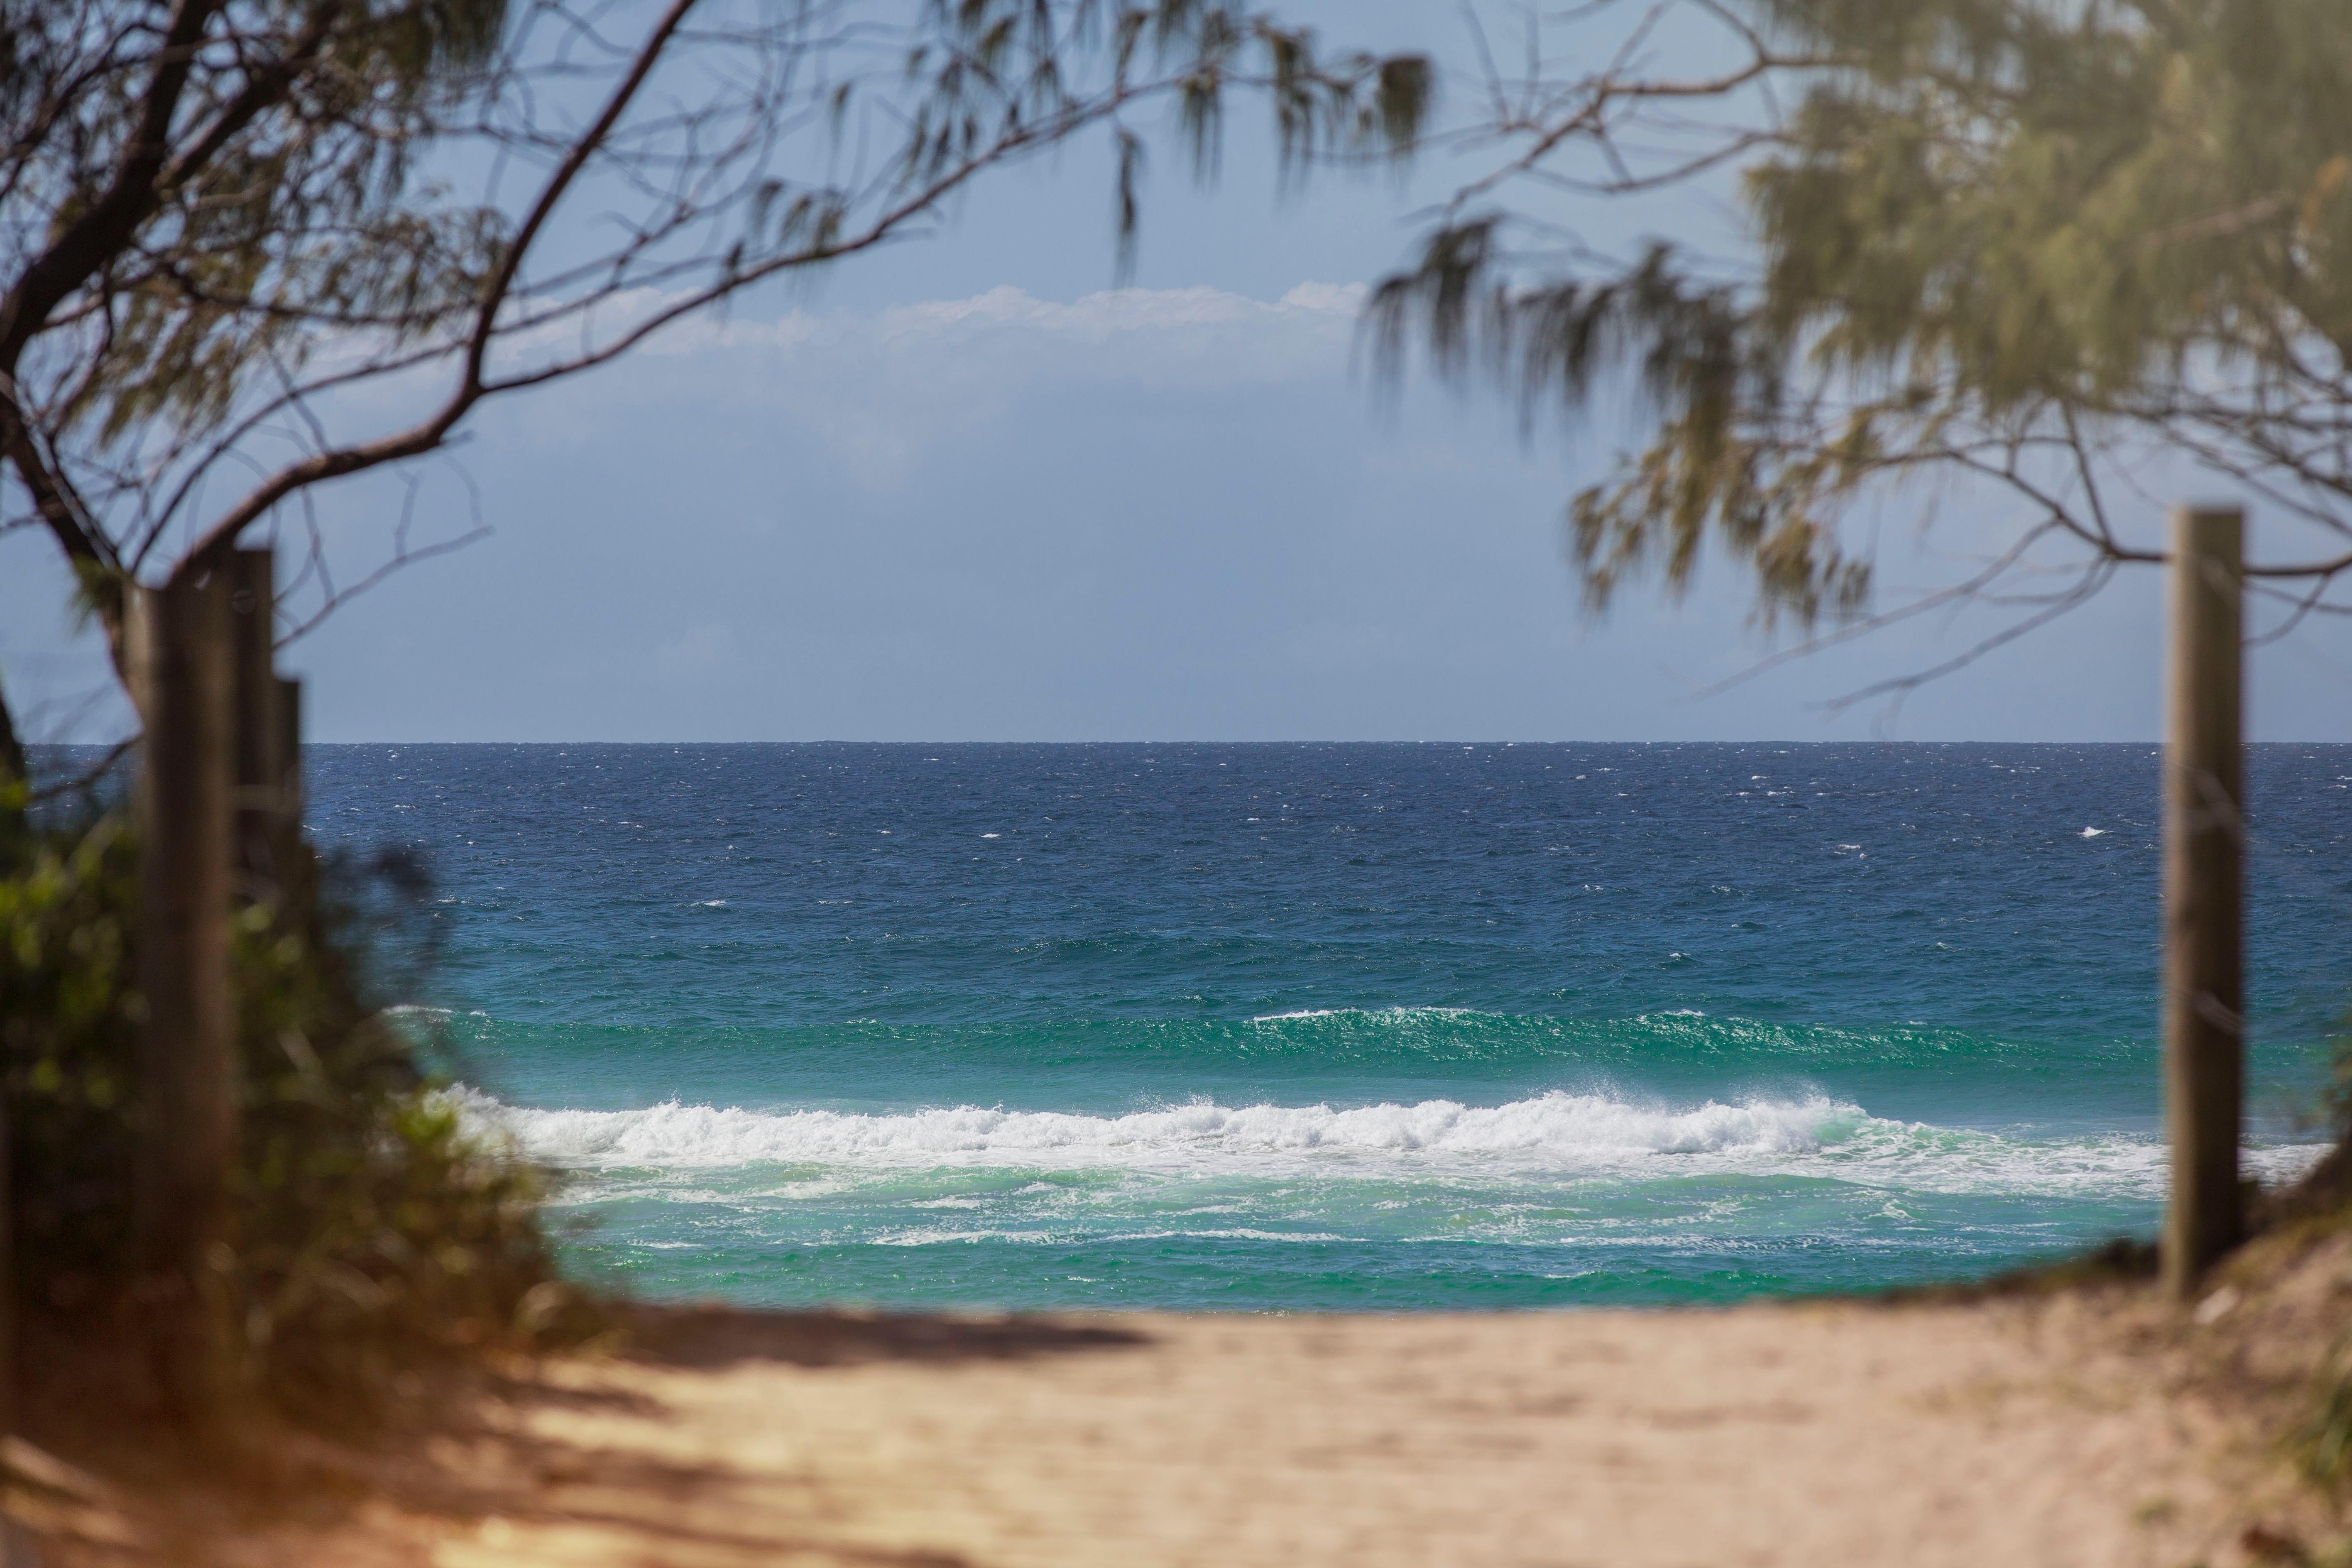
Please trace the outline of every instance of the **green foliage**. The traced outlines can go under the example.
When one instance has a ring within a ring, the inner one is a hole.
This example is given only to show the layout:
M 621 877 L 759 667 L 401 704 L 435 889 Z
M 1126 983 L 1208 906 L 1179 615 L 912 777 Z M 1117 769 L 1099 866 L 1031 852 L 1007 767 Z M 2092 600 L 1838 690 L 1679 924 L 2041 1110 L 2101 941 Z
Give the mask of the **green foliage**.
M 1969 475 L 2009 491 L 2033 529 L 2074 538 L 2100 563 L 2147 557 L 2117 537 L 2101 494 L 2153 449 L 2177 452 L 2331 536 L 2313 561 L 2282 563 L 2278 574 L 2321 582 L 2341 567 L 2352 467 L 2341 437 L 2352 398 L 2352 38 L 2337 0 L 1751 0 L 1734 8 L 1758 49 L 1753 70 L 1727 75 L 1719 100 L 1769 76 L 1798 89 L 1794 106 L 1750 138 L 1725 130 L 1722 157 L 1748 151 L 1741 185 L 1760 251 L 1752 268 L 1723 268 L 1664 247 L 1601 279 L 1529 279 L 1496 237 L 1514 215 L 1468 209 L 1444 225 L 1415 269 L 1390 280 L 1374 302 L 1391 364 L 1410 334 L 1424 337 L 1441 368 L 1467 368 L 1466 342 L 1526 404 L 1581 408 L 1598 379 L 1633 368 L 1658 419 L 1647 447 L 1572 503 L 1574 551 L 1598 599 L 1633 568 L 1658 567 L 1679 587 L 1710 540 L 1753 566 L 1768 616 L 1857 612 L 1868 586 L 1867 563 L 1840 549 L 1841 515 L 1916 473 Z M 1569 111 L 1514 134 L 1538 143 L 1533 168 L 1578 125 Z M 1570 103 L 1632 100 L 1641 86 L 1608 81 Z
M 2340 1488 L 2352 1480 L 2352 1341 L 2338 1343 L 2321 1369 L 2311 1409 L 2294 1436 L 2293 1447 L 2307 1475 L 2324 1487 Z
M 249 910 L 236 930 L 240 1146 L 233 1189 L 234 1315 L 249 1384 L 281 1410 L 320 1423 L 366 1415 L 403 1372 L 467 1345 L 525 1342 L 575 1306 L 555 1278 L 537 1213 L 545 1181 L 536 1170 L 468 1138 L 417 1067 L 416 1047 L 365 997 L 354 972 L 385 963 L 369 928 L 394 927 L 418 885 L 394 863 L 366 876 L 331 868 L 323 881 L 346 896 L 320 896 L 307 921 Z M 121 818 L 107 817 L 68 833 L 19 828 L 0 848 L 0 1050 L 5 1048 L 18 1246 L 16 1291 L 28 1309 L 103 1325 L 130 1283 L 131 1169 L 140 1126 L 134 1072 L 142 1003 L 135 989 L 137 849 Z M 379 906 L 388 879 L 395 918 L 372 920 L 357 891 L 373 889 Z
M 907 50 L 907 77 L 919 89 L 898 165 L 907 187 L 935 183 L 1008 141 L 1056 141 L 1098 110 L 1143 95 L 1151 80 L 1172 84 L 1179 121 L 1194 172 L 1205 184 L 1216 174 L 1228 95 L 1237 86 L 1264 92 L 1272 112 L 1284 181 L 1297 182 L 1320 160 L 1364 155 L 1402 160 L 1420 138 L 1435 101 L 1435 77 L 1427 58 L 1353 51 L 1327 58 L 1311 29 L 1284 26 L 1272 16 L 1211 0 L 929 0 L 923 24 Z M 1142 142 L 1122 123 L 1113 132 L 1118 158 L 1115 209 L 1122 272 L 1131 267 L 1139 220 Z M 1087 71 L 1108 67 L 1108 84 Z
M 2342 1489 L 2352 1484 L 2352 1336 L 2337 1341 L 2316 1372 L 2308 1409 L 2300 1424 L 2289 1433 L 2288 1448 L 2309 1478 L 2325 1488 Z M 2346 1206 L 2352 1197 L 2352 1170 L 2346 1163 L 2352 1158 L 2352 1037 L 2338 1037 L 2328 1087 L 2322 1102 L 2337 1146 L 2299 1184 L 2307 1204 L 2332 1227 L 2352 1222 L 2352 1211 Z
M 1517 397 L 1526 418 L 1549 403 L 1577 412 L 1630 363 L 1633 381 L 1660 427 L 1650 447 L 1604 482 L 1579 491 L 1569 507 L 1570 549 L 1592 608 L 1604 607 L 1623 582 L 1655 569 L 1679 593 L 1711 540 L 1755 567 L 1767 619 L 1787 611 L 1809 624 L 1827 608 L 1849 613 L 1865 598 L 1869 566 L 1838 552 L 1832 531 L 1806 502 L 1827 478 L 1853 470 L 1867 454 L 1863 442 L 1836 443 L 1801 460 L 1774 462 L 1752 426 L 1782 405 L 1785 373 L 1778 355 L 1756 341 L 1751 312 L 1736 289 L 1684 276 L 1671 247 L 1653 245 L 1636 266 L 1615 277 L 1522 287 L 1512 278 L 1496 215 L 1444 226 L 1429 239 L 1418 268 L 1382 281 L 1368 307 L 1378 358 L 1387 374 L 1401 372 L 1413 333 L 1423 333 L 1433 367 L 1452 377 L 1484 369 Z
M 2352 1145 L 2352 1032 L 2336 1036 L 2328 1081 L 2322 1097 L 2323 1109 L 2339 1143 Z M 2344 1027 L 2352 1030 L 2352 1021 L 2347 1021 Z
M 1775 0 L 1766 7 L 1779 26 L 1851 62 L 1812 88 L 1792 121 L 1787 150 L 1753 170 L 1748 182 L 1768 257 L 1759 326 L 1830 366 L 1934 386 L 1996 416 L 2059 396 L 2095 408 L 2140 400 L 2192 370 L 2191 355 L 2209 348 L 2261 379 L 2286 375 L 2299 350 L 2352 344 L 2352 43 L 2339 6 L 2310 0 L 2106 0 L 2066 5 L 1933 0 L 1898 9 L 1824 0 Z
M 132 257 L 106 269 L 113 302 L 108 331 L 81 344 L 82 375 L 48 413 L 62 425 L 89 418 L 110 440 L 160 418 L 198 431 L 225 416 L 244 377 L 257 366 L 299 367 L 322 331 L 377 328 L 406 339 L 432 330 L 473 302 L 498 255 L 503 229 L 495 212 L 449 201 L 446 189 L 411 177 L 418 158 L 488 65 L 508 21 L 508 0 L 207 0 L 211 31 L 236 41 L 196 60 L 178 120 L 199 132 L 162 171 Z M 0 122 L 11 127 L 9 196 L 20 217 L 45 216 L 0 230 L 8 275 L 66 236 L 107 194 L 141 133 L 152 27 L 132 9 L 95 1 L 0 0 L 0 35 L 11 38 L 17 91 L 0 91 Z
M 16 1176 L 15 1237 L 26 1280 L 59 1309 L 79 1309 L 100 1280 L 119 1279 L 128 1268 L 132 1073 L 140 1006 L 132 984 L 130 912 L 134 906 L 136 868 L 118 822 L 109 819 L 75 837 L 36 834 L 18 826 L 0 883 L 0 1050 L 5 1050 L 12 1176 Z

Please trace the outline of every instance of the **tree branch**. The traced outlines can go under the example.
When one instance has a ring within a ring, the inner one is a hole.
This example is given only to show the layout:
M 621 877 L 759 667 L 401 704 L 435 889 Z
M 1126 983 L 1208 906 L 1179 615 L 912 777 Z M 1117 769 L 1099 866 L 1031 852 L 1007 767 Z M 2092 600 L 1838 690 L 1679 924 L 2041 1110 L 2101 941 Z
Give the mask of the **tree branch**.
M 672 0 L 596 120 L 572 144 L 568 154 L 544 185 L 485 290 L 467 344 L 462 381 L 436 414 L 406 430 L 369 444 L 322 453 L 283 468 L 257 488 L 203 535 L 173 571 L 174 579 L 203 571 L 232 547 L 244 529 L 297 489 L 434 450 L 483 394 L 483 365 L 499 313 L 529 248 L 567 191 L 626 110 L 697 0 Z
M 46 248 L 0 300 L 0 374 L 13 374 L 25 346 L 59 302 L 131 242 L 139 224 L 161 200 L 156 180 L 167 163 L 171 126 L 205 32 L 222 0 L 177 0 L 157 55 L 154 74 L 142 101 L 139 118 L 110 186 Z

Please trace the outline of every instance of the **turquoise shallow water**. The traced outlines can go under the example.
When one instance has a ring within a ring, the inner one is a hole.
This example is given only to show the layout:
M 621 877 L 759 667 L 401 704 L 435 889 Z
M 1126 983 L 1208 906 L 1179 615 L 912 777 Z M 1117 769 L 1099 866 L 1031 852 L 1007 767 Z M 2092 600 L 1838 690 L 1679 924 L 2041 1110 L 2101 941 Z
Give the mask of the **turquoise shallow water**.
M 1760 1291 L 1844 1289 L 1983 1272 L 2155 1224 L 2162 1184 L 2155 1050 L 2156 760 L 2147 748 L 1921 746 L 316 747 L 313 826 L 330 843 L 419 845 L 442 879 L 440 1002 L 467 1113 L 572 1173 L 572 1267 L 656 1294 L 935 1305 L 1404 1309 L 1727 1300 Z M 2352 866 L 2345 855 L 2352 748 L 2259 748 L 2252 939 L 2256 1103 L 2249 1161 L 2280 1175 L 2312 1157 L 2297 1123 L 2344 1006 Z

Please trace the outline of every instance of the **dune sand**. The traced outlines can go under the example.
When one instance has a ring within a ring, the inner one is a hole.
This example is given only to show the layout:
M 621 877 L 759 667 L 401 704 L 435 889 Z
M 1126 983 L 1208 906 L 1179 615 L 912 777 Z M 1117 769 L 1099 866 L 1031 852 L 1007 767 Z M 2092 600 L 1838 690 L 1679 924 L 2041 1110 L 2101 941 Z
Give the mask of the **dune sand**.
M 2352 1247 L 2338 1235 L 2231 1294 L 2201 1324 L 2134 1287 L 1945 1305 L 1795 1304 L 1713 1311 L 1428 1316 L 930 1319 L 674 1310 L 646 1313 L 625 1352 L 542 1363 L 431 1443 L 262 1520 L 194 1496 L 144 1505 L 139 1547 L 66 1546 L 57 1561 L 722 1568 L 844 1564 L 871 1568 L 1328 1565 L 2043 1564 L 2216 1564 L 2272 1560 L 2288 1539 L 2324 1540 L 2330 1524 L 2278 1457 L 2274 1415 L 2352 1302 Z

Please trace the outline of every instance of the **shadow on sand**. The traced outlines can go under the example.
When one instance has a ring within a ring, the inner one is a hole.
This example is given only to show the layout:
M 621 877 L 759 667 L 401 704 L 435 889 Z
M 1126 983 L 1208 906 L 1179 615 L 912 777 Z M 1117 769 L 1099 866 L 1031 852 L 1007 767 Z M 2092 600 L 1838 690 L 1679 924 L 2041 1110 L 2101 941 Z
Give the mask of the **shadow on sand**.
M 961 1568 L 967 1560 L 950 1552 L 840 1539 L 825 1527 L 836 1507 L 813 1478 L 743 1473 L 727 1460 L 678 1461 L 612 1445 L 593 1430 L 560 1437 L 530 1429 L 533 1410 L 666 1424 L 676 1417 L 658 1396 L 600 1380 L 547 1377 L 545 1363 L 516 1363 L 502 1371 L 458 1366 L 423 1380 L 389 1429 L 352 1443 L 267 1424 L 248 1439 L 208 1451 L 173 1441 L 152 1423 L 84 1419 L 47 1435 L 103 1476 L 88 1498 L 60 1495 L 55 1506 L 29 1508 L 20 1485 L 10 1506 L 45 1539 L 44 1561 L 107 1564 L 107 1568 L 307 1568 L 351 1546 L 356 1516 L 373 1508 L 399 1521 L 371 1545 L 388 1563 L 442 1552 L 463 1563 L 532 1561 L 528 1544 L 509 1554 L 489 1543 L 502 1532 L 562 1531 L 593 1564 L 806 1564 L 808 1568 Z M 876 1363 L 1016 1363 L 1075 1352 L 1139 1349 L 1152 1343 L 1150 1334 L 1115 1324 L 1011 1316 L 885 1314 L 851 1310 L 766 1312 L 716 1306 L 614 1304 L 608 1352 L 615 1361 L 701 1373 L 769 1363 L 818 1370 Z
M 1130 1327 L 1010 1315 L 918 1315 L 836 1310 L 764 1312 L 722 1307 L 640 1307 L 625 1313 L 625 1358 L 644 1363 L 690 1370 L 718 1370 L 746 1362 L 778 1362 L 803 1367 L 847 1366 L 879 1362 L 947 1363 L 1024 1360 L 1065 1353 L 1139 1348 L 1151 1342 L 1149 1335 Z

